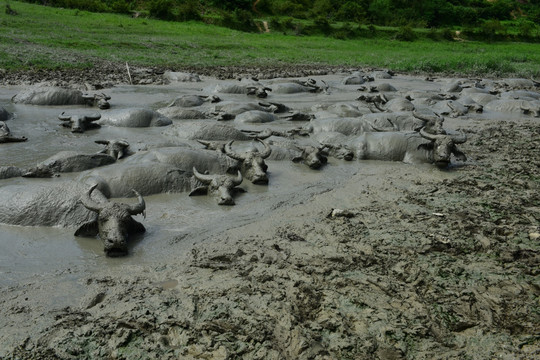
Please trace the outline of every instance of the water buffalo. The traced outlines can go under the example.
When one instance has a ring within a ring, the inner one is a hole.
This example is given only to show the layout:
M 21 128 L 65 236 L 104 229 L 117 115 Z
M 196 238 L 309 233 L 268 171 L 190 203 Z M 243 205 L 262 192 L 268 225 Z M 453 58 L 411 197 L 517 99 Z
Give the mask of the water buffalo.
M 129 144 L 126 140 L 120 139 L 115 139 L 111 140 L 96 140 L 95 143 L 105 145 L 105 148 L 98 153 L 106 154 L 116 159 L 120 159 L 129 154 L 128 147 L 129 149 Z
M 317 104 L 310 109 L 315 113 L 315 118 L 336 117 L 360 117 L 366 114 L 373 113 L 368 107 L 359 107 L 355 104 L 343 102 L 333 103 L 335 104 L 323 105 Z
M 29 140 L 25 137 L 14 137 L 11 133 L 10 129 L 9 128 L 5 123 L 4 121 L 0 121 L 0 143 L 19 142 L 23 142 Z
M 377 117 L 347 118 L 336 118 L 314 119 L 302 127 L 305 130 L 311 133 L 328 132 L 338 132 L 348 136 L 357 135 L 366 132 L 373 131 L 373 126 L 392 126 L 387 120 L 390 116 L 381 118 Z
M 145 232 L 144 226 L 131 217 L 142 213 L 145 217 L 145 202 L 142 196 L 136 190 L 132 190 L 134 194 L 138 197 L 138 203 L 134 205 L 130 205 L 108 201 L 95 201 L 90 196 L 97 186 L 97 184 L 92 186 L 80 199 L 84 207 L 93 212 L 97 213 L 97 219 L 84 224 L 75 232 L 75 236 L 93 236 L 98 235 L 103 242 L 105 255 L 113 257 L 118 256 L 122 256 L 127 254 L 127 241 L 129 235 Z
M 232 140 L 224 146 L 224 152 L 230 157 L 240 162 L 240 168 L 245 178 L 256 184 L 267 184 L 268 180 L 267 171 L 268 167 L 264 160 L 269 157 L 271 153 L 271 149 L 269 145 L 260 139 L 256 139 L 264 146 L 264 150 L 260 153 L 256 148 L 252 151 L 240 153 L 233 151 L 231 147 L 233 142 Z
M 183 95 L 178 97 L 169 104 L 168 107 L 178 106 L 179 107 L 194 107 L 202 105 L 207 102 L 214 103 L 220 102 L 222 100 L 218 96 L 214 95 L 209 96 L 203 95 Z
M 163 78 L 169 81 L 174 82 L 201 82 L 201 80 L 198 74 L 193 73 L 181 72 L 177 72 L 167 71 L 163 73 Z
M 272 152 L 268 159 L 271 160 L 291 160 L 296 163 L 303 163 L 312 169 L 318 169 L 327 163 L 327 158 L 328 154 L 324 146 L 304 145 L 295 143 L 294 141 L 288 140 L 283 141 L 279 140 L 270 140 L 269 142 L 272 146 Z
M 273 114 L 268 112 L 256 110 L 250 110 L 252 111 L 247 111 L 240 114 L 235 117 L 234 122 L 242 124 L 243 123 L 262 123 L 271 122 L 276 120 L 276 116 Z
M 99 128 L 102 127 L 94 122 L 101 118 L 101 114 L 95 113 L 80 115 L 76 114 L 70 115 L 63 112 L 57 117 L 62 121 L 62 126 L 70 128 L 72 133 L 82 133 L 87 130 L 92 129 Z
M 522 100 L 508 99 L 502 100 L 495 100 L 488 103 L 484 106 L 484 110 L 489 111 L 507 113 L 520 114 L 524 112 L 529 113 L 534 113 L 540 111 L 540 101 L 537 100 L 533 101 Z
M 12 97 L 12 102 L 16 103 L 34 105 L 83 105 L 87 103 L 80 90 L 51 86 L 38 86 L 36 87 L 22 91 Z
M 70 227 L 79 227 L 86 223 L 96 220 L 96 214 L 88 210 L 79 203 L 80 198 L 88 189 L 87 185 L 73 181 L 65 181 L 49 183 L 39 181 L 26 185 L 8 185 L 0 187 L 0 197 L 2 201 L 0 208 L 0 223 L 23 226 L 47 226 Z M 101 192 L 97 191 L 91 196 L 97 201 L 107 201 Z
M 464 135 L 431 134 L 422 129 L 419 133 L 415 132 L 410 133 L 402 132 L 379 132 L 365 133 L 353 139 L 347 143 L 348 147 L 354 151 L 357 159 L 395 161 L 402 161 L 408 163 L 432 163 L 440 167 L 446 167 L 450 162 L 453 153 L 459 161 L 466 161 L 466 156 L 457 148 L 456 144 L 464 143 L 468 137 Z
M 164 131 L 164 135 L 177 139 L 205 140 L 212 141 L 224 141 L 237 140 L 242 141 L 251 140 L 250 136 L 232 126 L 222 123 L 199 123 L 195 124 L 190 124 L 174 125 L 168 128 Z
M 240 94 L 253 95 L 259 98 L 265 98 L 268 96 L 268 92 L 273 90 L 255 80 L 242 79 L 240 82 L 236 83 L 223 84 L 219 84 L 214 88 L 213 92 L 223 93 L 230 94 Z
M 103 118 L 97 122 L 101 125 L 107 125 L 121 127 L 145 127 L 164 126 L 171 125 L 172 123 L 171 119 L 153 110 L 145 108 L 131 108 L 129 109 L 125 109 L 113 111 L 108 113 L 106 118 Z
M 184 120 L 203 119 L 207 119 L 213 117 L 209 113 L 201 111 L 196 109 L 186 108 L 178 106 L 174 106 L 170 107 L 167 107 L 156 110 L 161 114 L 167 117 L 172 120 Z
M 279 94 L 289 94 L 310 92 L 311 93 L 316 93 L 324 91 L 328 89 L 328 87 L 325 83 L 322 87 L 317 85 L 316 81 L 313 79 L 309 79 L 306 81 L 295 80 L 287 82 L 279 82 L 272 85 L 272 92 Z
M 236 187 L 241 184 L 243 179 L 240 170 L 238 170 L 236 178 L 229 175 L 221 174 L 208 175 L 199 173 L 194 166 L 193 171 L 194 177 L 205 185 L 196 188 L 189 194 L 190 196 L 204 194 L 208 193 L 216 197 L 219 205 L 234 205 L 233 193 L 237 191 L 243 191 L 239 188 Z
M 84 154 L 74 151 L 62 151 L 58 153 L 40 163 L 36 166 L 29 169 L 21 176 L 26 177 L 50 177 L 59 173 L 78 172 L 114 163 L 118 159 L 105 153 L 89 154 Z
M 185 147 L 166 147 L 151 150 L 138 152 L 126 159 L 121 163 L 84 172 L 79 176 L 79 180 L 88 184 L 99 184 L 98 189 L 108 197 L 126 197 L 131 195 L 131 189 L 136 188 L 143 195 L 172 192 L 182 192 L 191 190 L 193 185 L 191 170 L 194 167 L 214 173 L 235 173 L 239 166 L 237 161 L 215 151 L 210 151 Z
M 82 95 L 86 105 L 90 106 L 94 106 L 97 107 L 102 110 L 111 108 L 110 107 L 110 103 L 107 101 L 111 99 L 111 97 L 103 93 L 99 94 L 84 94 Z
M 99 191 L 108 197 L 129 197 L 133 195 L 131 189 L 137 188 L 142 195 L 148 195 L 173 192 L 183 192 L 191 190 L 192 186 L 191 179 L 191 172 L 187 173 L 174 165 L 156 162 L 130 163 L 124 162 L 83 172 L 78 176 L 78 181 L 90 185 L 97 185 Z
M 18 167 L 12 166 L 0 166 L 0 179 L 5 179 L 14 177 L 18 177 L 23 175 L 25 170 Z

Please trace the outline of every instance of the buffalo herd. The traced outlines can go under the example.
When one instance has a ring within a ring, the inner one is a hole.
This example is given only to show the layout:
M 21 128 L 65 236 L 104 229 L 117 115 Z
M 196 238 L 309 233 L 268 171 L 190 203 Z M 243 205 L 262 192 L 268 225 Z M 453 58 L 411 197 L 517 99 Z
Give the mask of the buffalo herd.
M 24 118 L 16 111 L 22 107 L 44 107 L 58 109 L 58 124 L 66 128 L 61 130 L 84 138 L 90 132 L 98 132 L 102 139 L 93 141 L 104 148 L 96 152 L 83 151 L 73 144 L 71 148 L 37 159 L 34 165 L 25 167 L 11 163 L 5 154 L 0 165 L 0 179 L 20 177 L 38 178 L 19 183 L 0 183 L 0 224 L 28 226 L 56 226 L 77 228 L 75 236 L 100 236 L 108 257 L 127 254 L 127 239 L 130 234 L 144 232 L 146 228 L 132 217 L 145 212 L 144 195 L 184 191 L 190 195 L 208 194 L 214 197 L 219 205 L 235 205 L 234 197 L 243 179 L 263 187 L 273 180 L 268 168 L 271 161 L 291 161 L 321 172 L 329 161 L 338 162 L 371 160 L 404 162 L 409 164 L 428 163 L 444 171 L 468 161 L 458 146 L 468 140 L 465 133 L 443 127 L 446 119 L 458 119 L 462 121 L 479 116 L 540 117 L 540 84 L 532 79 L 485 80 L 481 79 L 442 80 L 438 83 L 431 79 L 423 80 L 428 86 L 418 89 L 407 87 L 408 76 L 400 78 L 390 71 L 356 72 L 320 79 L 276 79 L 261 81 L 254 78 L 212 82 L 206 87 L 148 106 L 143 100 L 140 107 L 122 107 L 104 93 L 87 93 L 76 89 L 45 84 L 30 87 L 13 96 L 9 105 L 0 106 L 0 144 L 8 155 L 11 142 L 33 143 L 34 139 L 24 132 Z M 152 127 L 160 128 L 159 141 L 150 141 L 138 150 L 128 139 L 114 137 L 109 129 L 128 128 L 141 136 Z M 198 75 L 166 72 L 169 81 L 197 83 L 201 81 Z M 139 200 L 133 205 L 110 201 L 117 197 L 129 197 L 135 195 Z M 44 178 L 59 177 L 66 173 L 74 173 L 67 180 L 51 182 Z M 12 134 L 6 123 L 18 123 L 18 137 Z

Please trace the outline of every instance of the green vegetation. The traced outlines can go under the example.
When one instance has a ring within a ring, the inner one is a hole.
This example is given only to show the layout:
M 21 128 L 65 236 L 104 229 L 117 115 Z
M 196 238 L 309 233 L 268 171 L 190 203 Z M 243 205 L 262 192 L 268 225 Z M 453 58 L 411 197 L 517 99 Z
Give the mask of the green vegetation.
M 285 64 L 306 65 L 325 65 L 359 67 L 367 66 L 391 68 L 398 71 L 441 73 L 455 72 L 472 75 L 495 75 L 540 76 L 540 44 L 517 42 L 446 41 L 449 29 L 414 31 L 414 41 L 398 41 L 396 35 L 410 36 L 410 27 L 392 28 L 342 23 L 337 27 L 342 33 L 342 40 L 319 33 L 311 36 L 294 36 L 290 28 L 295 21 L 279 18 L 269 22 L 271 31 L 267 33 L 248 33 L 194 21 L 184 22 L 169 22 L 140 17 L 134 18 L 126 15 L 103 13 L 98 14 L 76 9 L 62 9 L 10 1 L 9 6 L 17 15 L 0 12 L 0 67 L 8 70 L 70 68 L 90 69 L 101 61 L 173 68 L 221 66 L 277 66 Z M 298 32 L 309 30 L 309 22 L 304 22 Z M 366 36 L 356 38 L 348 34 L 358 32 Z M 273 30 L 274 22 L 284 27 L 278 31 Z M 318 19 L 323 26 L 331 26 Z

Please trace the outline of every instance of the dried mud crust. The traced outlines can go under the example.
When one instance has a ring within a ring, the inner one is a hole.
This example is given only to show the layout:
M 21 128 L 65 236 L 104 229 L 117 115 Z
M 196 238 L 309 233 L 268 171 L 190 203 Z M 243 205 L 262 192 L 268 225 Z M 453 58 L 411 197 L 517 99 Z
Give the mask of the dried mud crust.
M 364 205 L 337 213 L 321 212 L 314 218 L 283 225 L 267 233 L 219 239 L 193 248 L 187 264 L 166 264 L 153 270 L 164 282 L 143 273 L 138 277 L 124 275 L 86 278 L 87 295 L 79 307 L 46 314 L 55 320 L 52 326 L 30 337 L 10 354 L 12 358 L 37 359 L 117 358 L 210 359 L 484 359 L 492 358 L 537 359 L 540 355 L 539 279 L 540 251 L 538 238 L 540 219 L 540 123 L 536 121 L 518 123 L 499 121 L 482 128 L 462 127 L 471 136 L 461 149 L 470 156 L 469 165 L 450 170 L 456 174 L 441 181 L 422 177 L 405 181 L 400 188 L 392 188 L 392 181 L 383 181 L 387 197 L 373 196 L 378 192 L 366 191 Z
M 96 88 L 105 88 L 120 84 L 135 84 L 139 85 L 156 84 L 163 84 L 164 80 L 162 75 L 166 71 L 192 72 L 200 75 L 209 76 L 219 79 L 234 79 L 246 77 L 255 77 L 261 79 L 268 79 L 282 77 L 300 77 L 331 74 L 337 71 L 350 71 L 341 67 L 303 65 L 283 65 L 256 67 L 230 66 L 226 67 L 184 67 L 180 68 L 162 67 L 144 67 L 115 63 L 101 62 L 95 64 L 93 68 L 87 69 L 69 69 L 55 70 L 45 69 L 18 71 L 8 71 L 0 69 L 0 85 L 30 85 L 46 81 L 53 81 L 62 85 L 89 84 Z

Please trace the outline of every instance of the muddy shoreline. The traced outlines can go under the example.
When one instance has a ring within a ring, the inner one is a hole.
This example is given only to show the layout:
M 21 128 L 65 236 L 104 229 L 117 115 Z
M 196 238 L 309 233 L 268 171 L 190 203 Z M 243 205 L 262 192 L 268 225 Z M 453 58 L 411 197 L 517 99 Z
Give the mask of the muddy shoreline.
M 153 358 L 170 359 L 477 359 L 495 358 L 532 360 L 540 356 L 539 272 L 540 266 L 540 120 L 532 117 L 513 119 L 471 119 L 466 117 L 448 120 L 452 129 L 466 132 L 469 140 L 459 147 L 469 157 L 466 163 L 442 171 L 432 166 L 370 161 L 346 178 L 336 179 L 333 187 L 317 189 L 312 197 L 271 212 L 269 216 L 223 231 L 195 244 L 185 235 L 170 238 L 170 254 L 140 263 L 97 269 L 87 274 L 75 266 L 30 278 L 2 290 L 0 313 L 0 357 L 7 359 Z M 21 85 L 47 80 L 106 87 L 126 83 L 126 68 L 115 64 L 98 75 L 64 72 L 4 74 L 0 83 Z M 212 69 L 207 73 L 192 69 L 202 75 L 231 79 L 247 75 L 263 78 L 323 75 L 347 69 L 295 69 Z M 130 69 L 133 84 L 161 84 L 163 69 Z

